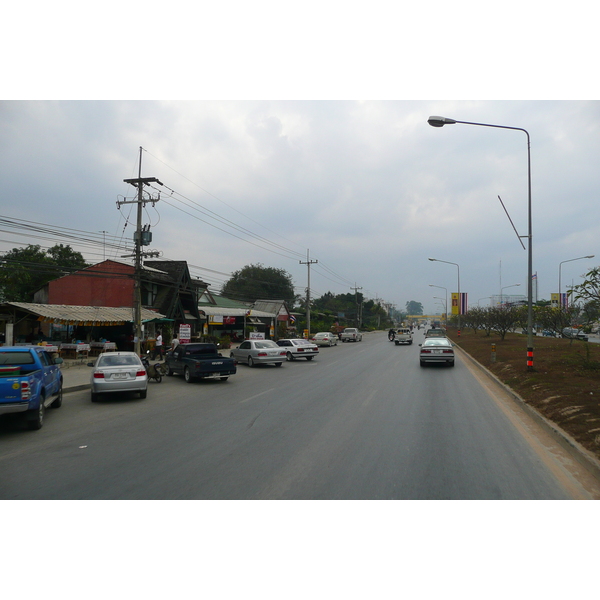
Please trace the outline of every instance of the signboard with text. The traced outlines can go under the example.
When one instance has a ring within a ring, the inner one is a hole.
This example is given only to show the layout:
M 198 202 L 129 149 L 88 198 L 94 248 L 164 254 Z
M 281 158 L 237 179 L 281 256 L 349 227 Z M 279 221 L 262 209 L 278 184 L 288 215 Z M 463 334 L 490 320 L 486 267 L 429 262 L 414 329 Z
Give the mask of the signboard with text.
M 191 326 L 186 324 L 181 324 L 179 328 L 179 340 L 180 344 L 189 343 L 191 339 Z

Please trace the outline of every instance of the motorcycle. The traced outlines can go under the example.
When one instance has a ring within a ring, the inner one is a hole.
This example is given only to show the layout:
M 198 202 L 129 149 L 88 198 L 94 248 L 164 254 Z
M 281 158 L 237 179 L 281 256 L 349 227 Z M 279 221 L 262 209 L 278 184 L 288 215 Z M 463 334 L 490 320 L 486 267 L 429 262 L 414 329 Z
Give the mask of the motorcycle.
M 150 364 L 148 356 L 142 357 L 142 362 L 147 372 L 149 379 L 154 379 L 157 383 L 161 383 L 163 374 L 165 374 L 165 370 L 164 363 L 160 363 Z M 146 355 L 150 354 L 149 350 Z
M 394 330 L 390 330 L 388 334 L 388 338 L 390 342 L 395 340 L 395 332 Z

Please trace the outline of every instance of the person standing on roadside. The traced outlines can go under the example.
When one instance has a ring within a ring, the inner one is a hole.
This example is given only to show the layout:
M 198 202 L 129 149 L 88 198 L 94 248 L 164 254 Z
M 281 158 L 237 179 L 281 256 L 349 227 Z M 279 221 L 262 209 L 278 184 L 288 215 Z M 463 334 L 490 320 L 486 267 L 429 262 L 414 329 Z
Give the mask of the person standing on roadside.
M 154 357 L 156 360 L 156 356 L 158 353 L 159 358 L 162 358 L 163 352 L 163 342 L 161 333 L 159 330 L 157 337 L 156 336 L 155 349 Z

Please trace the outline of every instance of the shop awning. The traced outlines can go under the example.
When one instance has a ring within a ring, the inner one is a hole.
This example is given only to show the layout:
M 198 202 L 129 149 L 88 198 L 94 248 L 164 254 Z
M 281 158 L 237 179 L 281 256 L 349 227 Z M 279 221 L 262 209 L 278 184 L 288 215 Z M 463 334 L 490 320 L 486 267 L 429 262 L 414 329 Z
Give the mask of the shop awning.
M 17 308 L 37 316 L 38 321 L 58 324 L 81 325 L 121 325 L 134 321 L 133 311 L 132 307 L 98 307 L 67 305 L 60 305 L 14 302 L 7 302 L 5 306 Z M 142 321 L 148 321 L 165 318 L 166 316 L 142 307 L 141 315 Z
M 277 314 L 252 309 L 236 308 L 202 305 L 198 307 L 200 313 L 206 316 L 231 316 L 242 317 L 246 315 L 249 317 L 268 318 L 275 318 Z M 250 311 L 250 315 L 246 314 Z

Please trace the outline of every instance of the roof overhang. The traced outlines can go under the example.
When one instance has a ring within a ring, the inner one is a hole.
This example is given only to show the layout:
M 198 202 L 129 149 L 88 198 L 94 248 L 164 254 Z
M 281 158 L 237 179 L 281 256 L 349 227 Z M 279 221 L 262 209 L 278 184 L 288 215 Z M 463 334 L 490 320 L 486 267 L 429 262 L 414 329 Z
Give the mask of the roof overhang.
M 82 325 L 121 325 L 134 321 L 133 308 L 129 307 L 93 307 L 87 306 L 43 304 L 16 302 L 7 302 L 5 306 L 16 308 L 30 313 L 36 316 L 38 321 L 59 324 Z M 149 321 L 164 318 L 166 316 L 142 307 L 141 316 L 142 321 Z

